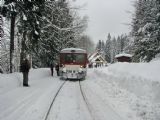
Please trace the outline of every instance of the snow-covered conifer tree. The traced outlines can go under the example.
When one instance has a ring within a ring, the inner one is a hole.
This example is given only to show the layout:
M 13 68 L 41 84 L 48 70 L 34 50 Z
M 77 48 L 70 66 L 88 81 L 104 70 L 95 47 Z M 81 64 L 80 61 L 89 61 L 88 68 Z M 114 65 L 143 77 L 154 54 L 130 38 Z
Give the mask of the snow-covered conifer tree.
M 109 32 L 107 38 L 105 45 L 105 57 L 106 61 L 110 63 L 111 61 L 111 36 Z
M 84 29 L 86 25 L 86 18 L 82 19 L 80 18 L 75 10 L 70 8 L 71 7 L 69 3 L 69 1 L 63 0 L 59 0 L 57 1 L 46 1 L 45 3 L 45 7 L 42 20 L 43 20 L 43 23 L 41 25 L 42 30 L 41 28 L 42 33 L 40 42 L 38 48 L 33 54 L 35 54 L 33 60 L 33 64 L 36 66 L 42 67 L 43 66 L 48 66 L 50 62 L 55 62 L 58 60 L 58 56 L 61 49 L 68 47 L 77 47 L 78 39 L 81 37 L 77 37 L 84 31 Z
M 138 0 L 136 4 L 136 11 L 135 16 L 133 19 L 132 35 L 133 35 L 135 48 L 134 57 L 134 61 L 144 61 L 148 62 L 154 58 L 157 53 L 159 53 L 158 47 L 159 47 L 158 37 L 159 25 L 157 20 L 158 10 L 158 1 L 154 0 Z

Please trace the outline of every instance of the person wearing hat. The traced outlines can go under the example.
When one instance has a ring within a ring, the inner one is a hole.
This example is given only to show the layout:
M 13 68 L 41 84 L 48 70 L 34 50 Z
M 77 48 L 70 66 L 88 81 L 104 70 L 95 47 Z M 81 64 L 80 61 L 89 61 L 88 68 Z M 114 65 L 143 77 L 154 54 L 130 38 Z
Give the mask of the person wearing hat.
M 29 86 L 28 83 L 28 77 L 29 71 L 31 67 L 29 60 L 26 58 L 24 59 L 23 60 L 21 64 L 21 71 L 23 74 L 23 86 L 28 87 Z

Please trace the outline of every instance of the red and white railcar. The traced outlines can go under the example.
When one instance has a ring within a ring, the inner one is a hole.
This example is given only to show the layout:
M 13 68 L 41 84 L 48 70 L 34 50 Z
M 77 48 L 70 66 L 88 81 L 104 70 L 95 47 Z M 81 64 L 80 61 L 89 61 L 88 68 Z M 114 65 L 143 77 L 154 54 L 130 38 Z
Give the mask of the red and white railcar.
M 60 51 L 60 77 L 63 79 L 85 79 L 87 71 L 87 62 L 88 64 L 87 54 L 86 50 L 78 48 L 65 48 Z

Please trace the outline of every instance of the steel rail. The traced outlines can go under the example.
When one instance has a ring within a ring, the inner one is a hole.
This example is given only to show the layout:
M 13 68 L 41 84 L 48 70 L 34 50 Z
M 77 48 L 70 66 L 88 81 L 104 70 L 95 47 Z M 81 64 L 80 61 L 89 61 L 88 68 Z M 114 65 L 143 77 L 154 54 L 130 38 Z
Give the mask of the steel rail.
M 66 82 L 67 81 L 64 81 L 61 86 L 60 86 L 58 90 L 53 98 L 53 99 L 50 105 L 46 115 L 45 114 L 45 119 L 43 120 L 47 120 L 50 113 L 52 107 L 60 91 Z
M 82 95 L 84 101 L 89 112 L 93 120 L 95 120 L 94 115 L 93 116 L 92 111 L 88 102 L 87 103 L 87 99 L 84 93 L 82 88 L 81 81 L 79 81 L 80 91 Z

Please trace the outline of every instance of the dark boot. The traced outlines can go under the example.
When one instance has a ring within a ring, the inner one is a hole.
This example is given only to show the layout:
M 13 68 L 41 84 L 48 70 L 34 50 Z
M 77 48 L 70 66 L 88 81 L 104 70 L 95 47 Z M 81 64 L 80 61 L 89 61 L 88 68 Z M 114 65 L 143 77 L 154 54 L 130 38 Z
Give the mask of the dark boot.
M 27 84 L 23 84 L 24 87 L 29 87 L 29 85 Z

